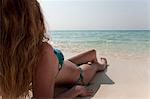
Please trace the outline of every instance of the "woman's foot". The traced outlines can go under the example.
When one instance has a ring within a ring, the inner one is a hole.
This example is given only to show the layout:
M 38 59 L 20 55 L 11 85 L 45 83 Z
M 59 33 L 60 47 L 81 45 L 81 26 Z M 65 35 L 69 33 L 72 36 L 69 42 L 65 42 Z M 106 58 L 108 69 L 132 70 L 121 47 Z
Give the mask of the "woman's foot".
M 107 63 L 107 59 L 105 58 L 100 58 L 100 59 L 97 63 L 99 64 L 98 69 L 98 71 L 102 71 L 106 69 L 108 65 Z

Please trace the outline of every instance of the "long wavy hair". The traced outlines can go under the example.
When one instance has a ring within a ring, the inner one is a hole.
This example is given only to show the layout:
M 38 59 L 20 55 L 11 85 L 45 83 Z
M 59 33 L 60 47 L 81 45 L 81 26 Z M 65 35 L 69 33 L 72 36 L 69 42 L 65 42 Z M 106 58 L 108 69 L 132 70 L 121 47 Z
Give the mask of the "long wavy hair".
M 45 28 L 43 16 L 41 12 L 40 6 L 37 0 L 1 0 L 0 7 L 0 90 L 1 90 L 3 94 L 2 93 L 3 98 L 11 98 L 26 97 L 30 88 L 30 84 L 32 83 L 32 78 L 36 64 L 38 63 L 38 60 L 39 50 L 44 38 L 48 39 L 44 36 L 45 30 L 46 32 Z

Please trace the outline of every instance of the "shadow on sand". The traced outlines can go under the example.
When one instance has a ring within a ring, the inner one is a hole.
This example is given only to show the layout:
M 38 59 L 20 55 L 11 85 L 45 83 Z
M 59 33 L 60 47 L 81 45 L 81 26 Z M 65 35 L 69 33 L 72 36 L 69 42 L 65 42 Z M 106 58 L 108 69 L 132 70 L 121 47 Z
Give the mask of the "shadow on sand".
M 91 99 L 93 96 L 94 98 L 94 96 L 97 92 L 102 84 L 114 84 L 114 83 L 106 74 L 107 70 L 99 72 L 98 72 L 93 79 L 89 84 L 87 87 L 89 89 L 93 89 L 94 91 L 93 95 L 89 97 L 79 97 L 76 99 Z M 64 88 L 58 88 L 56 89 L 57 91 L 56 90 L 57 94 L 58 94 L 62 92 L 67 90 L 67 88 L 63 87 Z
M 106 74 L 106 72 L 107 70 L 101 72 L 98 72 L 96 75 L 87 87 L 87 88 L 92 89 L 94 89 L 94 92 L 92 96 L 88 97 L 79 97 L 76 99 L 91 99 L 93 96 L 94 98 L 94 96 L 97 92 L 102 84 L 115 84 Z

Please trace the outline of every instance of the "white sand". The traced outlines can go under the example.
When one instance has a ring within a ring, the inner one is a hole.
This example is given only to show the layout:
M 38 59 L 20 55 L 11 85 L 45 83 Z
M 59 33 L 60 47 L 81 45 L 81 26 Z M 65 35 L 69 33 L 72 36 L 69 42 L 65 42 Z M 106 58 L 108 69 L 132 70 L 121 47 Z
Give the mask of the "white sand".
M 109 78 L 114 81 L 115 84 L 101 84 L 101 85 L 97 92 L 92 99 L 150 99 L 150 57 L 148 60 L 148 58 L 136 60 L 132 59 L 133 58 L 127 59 L 121 59 L 117 57 L 108 57 L 108 60 L 110 65 L 106 73 Z M 70 53 L 66 53 L 64 54 L 68 57 L 67 58 L 75 54 L 72 54 L 74 53 L 68 54 Z
M 126 60 L 126 61 L 115 59 L 111 59 L 110 62 L 110 66 L 107 72 L 107 75 L 116 83 L 113 85 L 102 85 L 97 93 L 94 97 L 93 99 L 99 99 L 101 97 L 103 99 L 116 99 L 114 98 L 121 99 L 150 99 L 150 73 L 149 71 L 150 69 L 148 61 L 140 61 Z

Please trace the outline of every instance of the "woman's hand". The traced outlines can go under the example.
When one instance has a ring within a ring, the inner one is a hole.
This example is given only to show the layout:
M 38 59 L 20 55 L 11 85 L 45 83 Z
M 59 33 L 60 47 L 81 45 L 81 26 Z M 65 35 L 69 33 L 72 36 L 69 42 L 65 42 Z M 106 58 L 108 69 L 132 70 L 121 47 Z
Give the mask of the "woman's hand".
M 85 86 L 80 85 L 76 85 L 75 88 L 75 90 L 79 92 L 79 96 L 91 96 L 93 94 L 93 90 L 88 90 L 90 89 L 85 88 Z
M 61 98 L 66 99 L 72 99 L 73 97 L 73 99 L 77 97 L 78 96 L 91 96 L 93 93 L 93 91 L 86 88 L 84 88 L 86 87 L 81 85 L 77 85 L 73 87 L 69 90 L 65 92 L 60 94 L 61 95 L 56 96 L 55 99 L 63 99 Z

